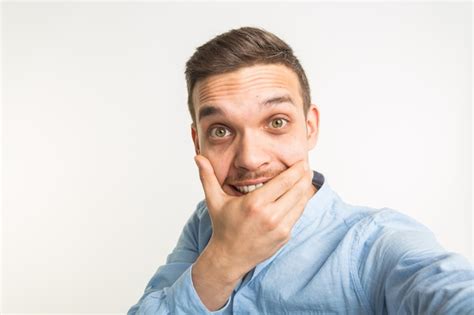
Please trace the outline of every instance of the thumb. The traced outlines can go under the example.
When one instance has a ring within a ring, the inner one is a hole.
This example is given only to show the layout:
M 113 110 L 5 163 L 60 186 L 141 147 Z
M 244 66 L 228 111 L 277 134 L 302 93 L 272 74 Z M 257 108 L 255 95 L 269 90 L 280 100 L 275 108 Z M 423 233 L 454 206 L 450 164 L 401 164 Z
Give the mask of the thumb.
M 199 173 L 201 182 L 203 187 L 207 202 L 209 207 L 216 209 L 220 208 L 224 198 L 225 193 L 222 189 L 214 172 L 214 170 L 211 164 L 207 158 L 201 155 L 196 155 L 194 159 L 199 169 Z

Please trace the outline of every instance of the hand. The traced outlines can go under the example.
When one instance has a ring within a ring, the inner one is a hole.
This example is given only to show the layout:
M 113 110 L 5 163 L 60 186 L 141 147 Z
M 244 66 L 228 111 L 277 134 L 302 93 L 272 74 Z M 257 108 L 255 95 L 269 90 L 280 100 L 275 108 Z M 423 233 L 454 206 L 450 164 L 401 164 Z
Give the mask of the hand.
M 292 228 L 302 213 L 306 204 L 313 194 L 311 187 L 312 172 L 308 170 L 307 163 L 303 161 L 298 162 L 266 183 L 262 187 L 242 196 L 231 196 L 224 192 L 217 179 L 211 164 L 205 157 L 199 155 L 194 158 L 198 166 L 212 223 L 213 233 L 205 251 L 211 251 L 213 256 L 219 257 L 221 269 L 229 282 L 234 282 L 243 276 L 257 264 L 272 256 L 280 248 L 290 240 Z

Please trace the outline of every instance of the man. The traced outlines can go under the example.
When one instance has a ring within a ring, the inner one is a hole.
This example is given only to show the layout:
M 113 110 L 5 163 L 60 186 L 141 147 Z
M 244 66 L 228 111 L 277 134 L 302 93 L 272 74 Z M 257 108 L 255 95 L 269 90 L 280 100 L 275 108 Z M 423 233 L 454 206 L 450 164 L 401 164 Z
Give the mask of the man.
M 430 231 L 413 220 L 393 210 L 357 207 L 344 203 L 326 182 L 322 174 L 309 170 L 308 153 L 316 144 L 319 124 L 318 108 L 311 103 L 309 85 L 302 67 L 289 46 L 275 35 L 260 29 L 245 27 L 222 34 L 197 49 L 186 65 L 189 109 L 193 120 L 192 133 L 200 176 L 205 196 L 185 226 L 176 247 L 150 281 L 141 300 L 129 310 L 129 314 L 309 314 L 344 313 L 355 314 L 386 313 L 435 314 L 474 313 L 474 272 L 470 263 L 461 256 L 443 251 Z

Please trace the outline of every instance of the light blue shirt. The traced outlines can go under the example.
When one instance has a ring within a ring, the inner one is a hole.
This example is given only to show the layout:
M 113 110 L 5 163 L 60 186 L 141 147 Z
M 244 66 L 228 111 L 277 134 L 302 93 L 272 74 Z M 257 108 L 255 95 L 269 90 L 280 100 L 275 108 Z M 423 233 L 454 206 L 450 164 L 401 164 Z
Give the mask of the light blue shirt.
M 175 248 L 150 281 L 138 303 L 129 310 L 129 314 L 337 314 L 474 314 L 474 269 L 470 262 L 460 255 L 447 252 L 439 245 L 430 230 L 405 215 L 390 209 L 375 209 L 347 204 L 331 189 L 321 174 L 314 172 L 313 184 L 319 189 L 307 204 L 303 213 L 293 228 L 291 240 L 271 257 L 256 266 L 239 282 L 225 306 L 216 312 L 209 312 L 201 301 L 193 286 L 191 272 L 193 264 L 208 243 L 211 235 L 211 222 L 205 202 L 201 202 L 186 224 Z

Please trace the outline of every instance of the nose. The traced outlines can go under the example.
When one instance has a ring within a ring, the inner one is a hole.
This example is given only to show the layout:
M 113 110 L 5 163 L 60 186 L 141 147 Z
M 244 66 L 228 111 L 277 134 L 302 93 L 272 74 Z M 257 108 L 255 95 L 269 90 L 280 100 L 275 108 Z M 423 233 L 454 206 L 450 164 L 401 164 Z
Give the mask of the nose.
M 234 160 L 234 166 L 238 169 L 244 169 L 248 171 L 255 171 L 263 167 L 268 165 L 270 162 L 270 156 L 268 153 L 268 141 L 264 141 L 264 139 L 260 139 L 257 134 L 247 133 L 241 137 L 236 148 L 236 154 Z

